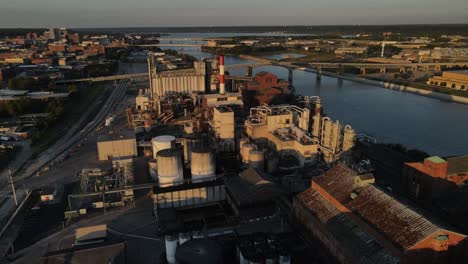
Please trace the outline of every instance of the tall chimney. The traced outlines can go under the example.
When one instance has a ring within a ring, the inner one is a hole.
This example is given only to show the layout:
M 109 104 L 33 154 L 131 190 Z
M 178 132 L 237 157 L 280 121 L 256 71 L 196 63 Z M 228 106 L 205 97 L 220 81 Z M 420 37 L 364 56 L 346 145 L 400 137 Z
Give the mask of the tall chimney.
M 224 57 L 225 56 L 221 55 L 219 57 L 219 70 L 220 88 L 219 93 L 221 94 L 225 94 L 225 74 L 224 61 Z

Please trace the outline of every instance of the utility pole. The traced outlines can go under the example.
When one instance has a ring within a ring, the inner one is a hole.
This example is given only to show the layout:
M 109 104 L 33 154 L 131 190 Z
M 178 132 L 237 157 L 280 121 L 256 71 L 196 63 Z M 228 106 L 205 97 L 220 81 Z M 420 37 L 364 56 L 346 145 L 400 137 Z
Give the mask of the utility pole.
M 9 179 L 11 187 L 14 200 L 16 208 L 18 205 L 18 203 L 15 189 L 13 180 L 10 168 L 9 171 Z

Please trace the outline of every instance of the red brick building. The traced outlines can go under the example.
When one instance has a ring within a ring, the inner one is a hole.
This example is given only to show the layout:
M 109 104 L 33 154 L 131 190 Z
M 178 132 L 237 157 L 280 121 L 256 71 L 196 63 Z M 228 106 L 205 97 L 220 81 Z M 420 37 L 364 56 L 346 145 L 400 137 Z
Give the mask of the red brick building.
M 294 213 L 298 221 L 302 223 L 311 235 L 321 241 L 336 258 L 341 263 L 468 263 L 468 257 L 467 236 L 444 227 L 420 213 L 409 205 L 402 202 L 391 196 L 373 184 L 374 180 L 372 175 L 359 175 L 342 164 L 338 165 L 318 177 L 313 179 L 311 188 L 295 197 L 293 201 Z
M 468 181 L 468 154 L 467 156 L 453 157 L 445 160 L 436 156 L 427 158 L 422 162 L 406 163 L 402 174 L 403 180 L 403 184 L 405 188 L 405 193 L 412 199 L 425 205 L 431 205 L 432 201 L 436 199 L 441 195 L 445 193 L 457 185 L 461 184 Z
M 247 86 L 244 93 L 251 93 L 253 92 L 252 96 L 258 101 L 258 104 L 270 104 L 274 97 L 283 94 L 288 94 L 289 92 L 288 88 L 288 84 L 285 80 L 280 79 L 274 74 L 262 71 L 255 76 L 253 81 L 247 83 Z
M 63 44 L 49 44 L 48 47 L 49 51 L 54 52 L 65 52 L 66 48 L 67 47 Z

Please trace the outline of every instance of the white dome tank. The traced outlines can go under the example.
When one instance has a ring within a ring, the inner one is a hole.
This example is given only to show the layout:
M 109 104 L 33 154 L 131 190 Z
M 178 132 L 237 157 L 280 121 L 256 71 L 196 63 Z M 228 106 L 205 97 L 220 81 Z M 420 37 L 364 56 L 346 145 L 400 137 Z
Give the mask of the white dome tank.
M 155 159 L 157 159 L 157 153 L 162 150 L 167 149 L 173 148 L 175 145 L 175 137 L 170 135 L 162 135 L 164 136 L 159 136 L 152 139 L 153 157 Z
M 254 168 L 258 169 L 262 171 L 264 170 L 265 156 L 265 152 L 262 150 L 254 149 L 249 152 L 249 165 Z
M 214 156 L 211 150 L 207 148 L 193 148 L 191 154 L 191 167 L 192 181 L 194 181 L 205 178 L 215 176 L 215 163 Z
M 162 187 L 171 186 L 183 182 L 183 173 L 182 154 L 180 149 L 165 149 L 157 152 L 157 164 L 159 185 Z

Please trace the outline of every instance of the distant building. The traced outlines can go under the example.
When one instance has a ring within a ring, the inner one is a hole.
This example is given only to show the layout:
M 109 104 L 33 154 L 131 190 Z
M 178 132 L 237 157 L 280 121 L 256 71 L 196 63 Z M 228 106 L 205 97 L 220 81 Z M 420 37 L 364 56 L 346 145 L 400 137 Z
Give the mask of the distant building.
M 295 216 L 306 228 L 312 236 L 320 240 L 336 258 L 341 263 L 463 263 L 468 260 L 466 236 L 444 227 L 432 220 L 421 214 L 410 206 L 397 200 L 374 185 L 374 179 L 371 174 L 359 175 L 340 163 L 320 176 L 313 179 L 311 188 L 295 197 L 293 203 Z
M 247 86 L 243 93 L 248 96 L 250 92 L 255 93 L 251 95 L 257 100 L 259 105 L 271 103 L 275 96 L 289 93 L 287 81 L 280 79 L 274 74 L 262 71 L 255 76 L 253 81 L 247 83 Z
M 467 90 L 468 88 L 468 71 L 466 70 L 464 71 L 458 71 L 444 72 L 443 71 L 442 76 L 435 76 L 431 78 L 427 81 L 427 84 L 438 86 L 441 86 L 458 90 Z
M 466 156 L 455 157 L 444 159 L 436 156 L 427 158 L 422 162 L 406 163 L 402 173 L 403 177 L 403 182 L 406 194 L 411 198 L 416 201 L 426 205 L 431 205 L 432 201 L 449 190 L 453 185 L 462 184 L 468 181 L 468 155 Z
M 367 48 L 363 47 L 346 47 L 342 48 L 339 48 L 335 49 L 334 53 L 337 55 L 346 55 L 350 54 L 357 55 L 361 55 L 367 52 Z

